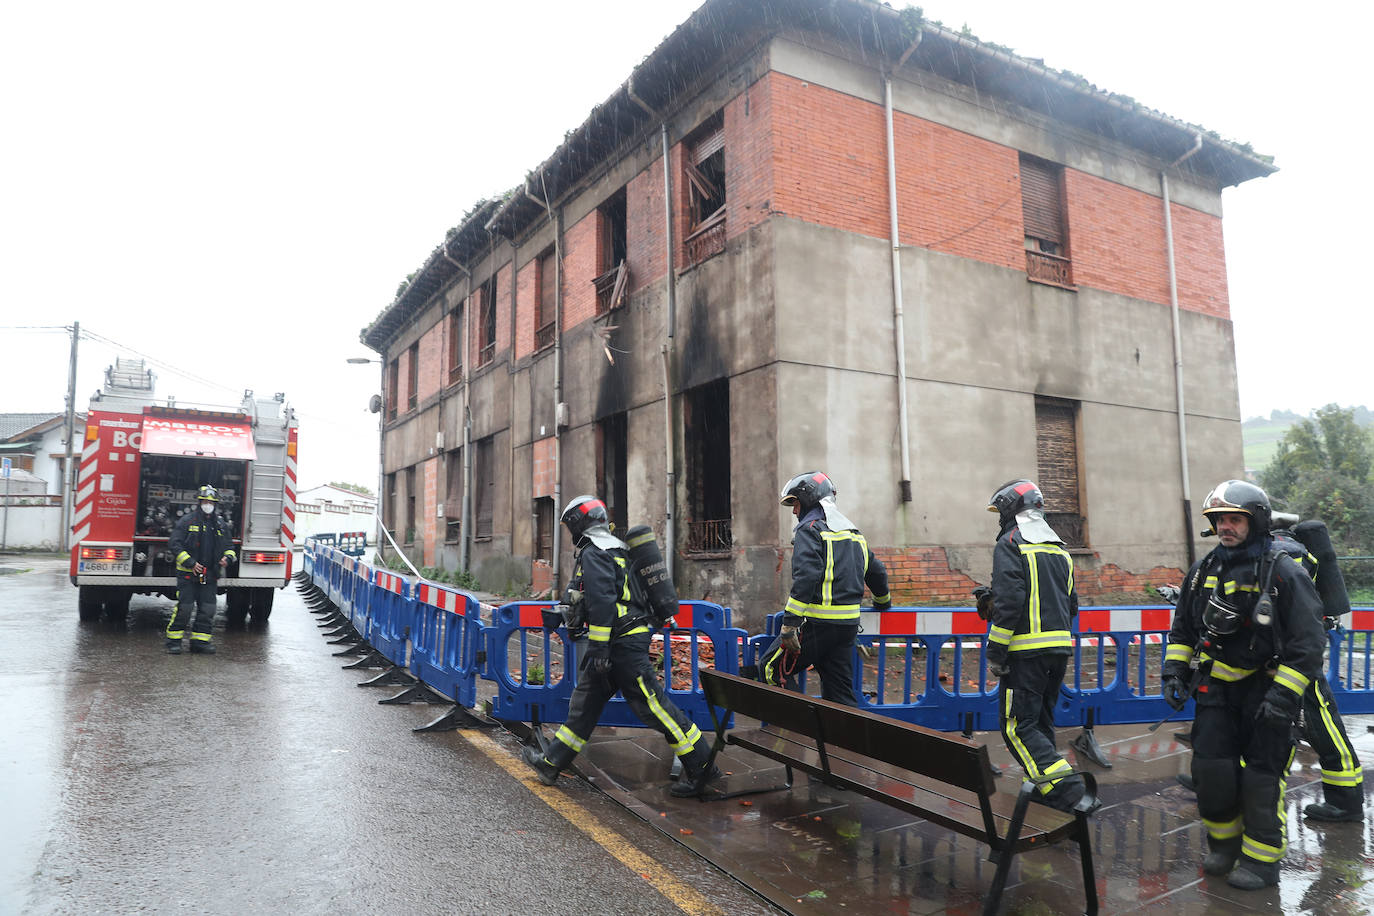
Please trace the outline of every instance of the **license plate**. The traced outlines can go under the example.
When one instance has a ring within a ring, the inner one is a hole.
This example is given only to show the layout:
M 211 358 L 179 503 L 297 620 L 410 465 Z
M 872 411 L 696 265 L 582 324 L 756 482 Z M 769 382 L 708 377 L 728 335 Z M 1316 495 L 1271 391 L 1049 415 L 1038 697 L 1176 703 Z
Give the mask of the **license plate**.
M 78 560 L 78 573 L 118 574 L 131 575 L 131 559 L 123 560 Z

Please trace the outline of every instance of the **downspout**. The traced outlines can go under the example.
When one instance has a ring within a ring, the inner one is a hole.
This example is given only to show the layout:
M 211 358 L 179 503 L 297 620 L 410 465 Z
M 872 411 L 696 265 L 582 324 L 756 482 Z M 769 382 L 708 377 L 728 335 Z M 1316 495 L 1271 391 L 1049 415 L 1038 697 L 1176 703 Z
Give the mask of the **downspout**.
M 1200 150 L 1202 143 L 1202 133 L 1196 133 L 1194 146 L 1160 172 L 1166 240 L 1174 354 L 1174 361 L 1182 491 L 1182 519 L 1189 568 L 1196 562 L 1196 550 L 1192 530 L 1192 518 L 1184 392 L 1184 383 L 1180 317 L 1171 212 L 1168 170 L 1175 168 Z
M 467 533 L 466 507 L 469 489 L 466 478 L 466 470 L 470 457 L 468 453 L 467 424 L 464 424 L 463 457 L 465 469 L 462 503 L 460 511 L 460 547 L 459 568 L 464 572 L 468 572 Z M 447 251 L 447 238 L 441 247 L 442 257 L 463 274 L 467 282 L 468 292 L 464 298 L 470 296 L 472 288 L 472 273 Z M 468 317 L 465 307 L 463 325 L 459 330 L 459 350 L 465 361 L 467 353 L 466 347 L 467 341 L 466 329 Z M 462 375 L 462 405 L 465 418 L 467 414 L 467 371 Z M 442 432 L 444 421 L 443 407 L 444 399 L 442 384 L 439 395 L 439 425 Z M 447 472 L 447 457 L 444 464 Z
M 675 456 L 672 407 L 675 310 L 675 260 L 672 213 L 672 189 L 667 118 L 661 121 L 660 133 L 662 150 L 665 209 L 666 277 L 666 303 L 667 315 L 665 340 L 660 349 L 663 367 L 665 422 L 665 563 L 669 579 L 673 576 L 676 551 L 675 518 Z M 658 117 L 658 113 L 634 93 L 633 76 L 626 83 L 627 96 L 652 117 Z
M 547 188 L 544 177 L 541 172 L 541 188 L 543 199 L 535 197 L 530 190 L 528 176 L 524 184 L 524 193 L 531 200 L 543 206 L 554 229 L 554 250 L 556 278 L 555 289 L 555 321 L 553 337 L 554 387 L 554 484 L 553 499 L 556 512 L 561 512 L 562 498 L 561 424 L 563 407 L 561 338 L 563 305 L 561 240 L 563 231 L 561 207 L 556 217 L 548 199 Z M 553 598 L 559 598 L 559 591 L 562 536 L 557 533 L 552 539 Z
M 894 330 L 901 472 L 899 487 L 900 500 L 905 503 L 912 502 L 911 472 L 906 374 L 904 319 L 898 210 L 891 76 L 890 72 L 884 74 L 884 107 L 890 224 Z M 918 31 L 912 43 L 901 56 L 893 70 L 899 69 L 922 42 L 923 32 Z

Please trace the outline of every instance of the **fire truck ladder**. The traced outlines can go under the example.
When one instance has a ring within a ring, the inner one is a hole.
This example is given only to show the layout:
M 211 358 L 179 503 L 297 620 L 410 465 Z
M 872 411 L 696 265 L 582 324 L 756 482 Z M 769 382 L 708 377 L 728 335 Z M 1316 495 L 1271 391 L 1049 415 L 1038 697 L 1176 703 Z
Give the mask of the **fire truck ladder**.
M 262 435 L 263 428 L 259 426 L 260 434 L 256 442 L 257 457 L 252 466 L 248 532 L 247 541 L 257 544 L 268 543 L 279 544 L 285 479 L 285 440 L 275 441 Z

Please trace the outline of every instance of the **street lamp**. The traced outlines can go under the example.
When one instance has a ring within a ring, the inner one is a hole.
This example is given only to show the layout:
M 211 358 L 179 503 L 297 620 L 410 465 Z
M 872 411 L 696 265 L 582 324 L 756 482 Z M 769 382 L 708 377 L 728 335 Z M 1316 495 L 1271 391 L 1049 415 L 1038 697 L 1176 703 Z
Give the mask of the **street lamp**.
M 376 549 L 378 558 L 383 560 L 386 535 L 382 512 L 385 480 L 384 467 L 384 407 L 382 394 L 376 394 L 370 401 L 369 408 L 378 415 L 378 438 L 379 442 L 377 504 L 375 514 L 377 525 Z M 381 391 L 385 392 L 385 360 L 365 357 L 346 357 L 346 364 L 361 365 L 376 363 L 382 366 Z

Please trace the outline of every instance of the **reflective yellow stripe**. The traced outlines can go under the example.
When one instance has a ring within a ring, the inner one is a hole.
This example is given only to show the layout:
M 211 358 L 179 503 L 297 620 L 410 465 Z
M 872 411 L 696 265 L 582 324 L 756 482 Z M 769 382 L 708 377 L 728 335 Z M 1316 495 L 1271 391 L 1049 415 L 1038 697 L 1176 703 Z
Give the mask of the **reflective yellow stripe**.
M 890 603 L 890 593 L 885 593 L 881 595 L 873 595 L 873 602 L 876 604 L 883 604 Z
M 786 609 L 792 613 L 809 618 L 829 620 L 858 619 L 861 607 L 859 604 L 839 605 L 806 604 L 789 598 Z
M 1243 855 L 1260 862 L 1267 863 L 1277 862 L 1283 858 L 1286 850 L 1286 841 L 1278 846 L 1272 846 L 1261 842 L 1246 834 L 1242 840 L 1241 851 Z M 1279 823 L 1283 823 L 1282 818 Z
M 1025 651 L 1057 647 L 1072 648 L 1072 636 L 1068 630 L 1055 630 L 1037 633 L 1019 634 L 1012 637 L 1010 645 L 1010 652 Z
M 189 635 L 192 641 L 201 642 L 210 642 L 212 638 L 212 634 L 208 633 L 193 632 Z
M 1333 785 L 1350 786 L 1362 786 L 1362 771 L 1356 767 L 1353 749 L 1333 718 L 1332 711 L 1323 692 L 1317 691 L 1320 724 L 1340 756 L 1341 770 L 1322 770 L 1322 781 Z
M 566 724 L 560 727 L 555 734 L 554 738 L 564 744 L 575 752 L 581 752 L 585 744 L 585 739 L 579 737 L 569 729 Z
M 611 631 L 611 627 L 603 626 L 589 626 L 588 636 L 592 642 L 607 643 L 610 641 Z
M 1322 769 L 1321 774 L 1323 783 L 1335 786 L 1353 787 L 1362 786 L 1362 770 L 1357 769 L 1341 770 L 1332 770 Z M 1344 750 L 1341 755 L 1344 756 Z
M 1165 662 L 1176 661 L 1190 663 L 1194 656 L 1194 652 L 1192 648 L 1184 644 L 1171 643 L 1166 647 Z
M 1030 751 L 1025 746 L 1018 732 L 1018 722 L 1011 713 L 1014 690 L 1010 689 L 1003 689 L 1003 709 L 1004 731 L 1008 744 L 1028 775 L 1034 777 L 1072 769 L 1067 762 L 1061 757 L 1042 770 L 1036 762 Z M 1054 780 L 1037 786 L 1041 794 L 1047 794 L 1055 788 L 1060 780 Z
M 1298 696 L 1302 696 L 1310 685 L 1310 679 L 1295 669 L 1281 663 L 1275 672 L 1274 681 L 1276 685 L 1280 685 L 1290 690 Z
M 1229 821 L 1215 821 L 1202 819 L 1208 833 L 1213 839 L 1220 840 L 1233 839 L 1243 833 L 1243 818 L 1239 816 Z
M 636 682 L 647 705 L 655 717 L 664 727 L 670 737 L 669 742 L 677 755 L 681 756 L 692 749 L 701 736 L 698 728 L 694 724 L 686 734 L 678 724 L 659 702 L 655 692 L 649 688 L 642 676 L 636 678 Z
M 166 638 L 174 640 L 179 640 L 183 638 L 185 634 L 184 630 L 171 630 L 170 628 L 166 630 Z
M 1014 635 L 1013 630 L 995 625 L 991 625 L 989 631 L 988 636 L 989 642 L 995 643 L 1001 645 L 1006 645 L 1010 643 Z
M 1257 669 L 1247 669 L 1230 666 L 1218 660 L 1212 659 L 1211 676 L 1219 681 L 1228 682 L 1234 682 L 1239 681 L 1256 673 Z M 1202 658 L 1207 661 L 1210 657 L 1204 652 Z

